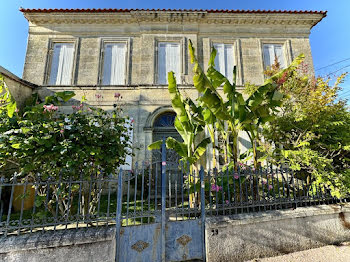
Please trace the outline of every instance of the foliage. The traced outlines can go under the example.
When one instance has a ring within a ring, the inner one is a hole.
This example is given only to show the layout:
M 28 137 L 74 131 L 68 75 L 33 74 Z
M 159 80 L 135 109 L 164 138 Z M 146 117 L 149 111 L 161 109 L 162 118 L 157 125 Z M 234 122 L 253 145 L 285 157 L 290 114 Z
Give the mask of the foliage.
M 0 127 L 0 167 L 3 175 L 12 177 L 13 172 L 9 174 L 4 172 L 9 165 L 15 166 L 19 177 L 30 177 L 35 180 L 42 180 L 53 179 L 57 180 L 78 179 L 82 177 L 88 179 L 114 174 L 119 166 L 125 163 L 126 154 L 130 154 L 131 143 L 126 123 L 128 120 L 122 116 L 121 107 L 116 107 L 110 112 L 88 106 L 83 99 L 77 106 L 73 105 L 73 113 L 65 114 L 59 112 L 62 101 L 66 102 L 74 96 L 73 92 L 67 91 L 63 92 L 57 92 L 52 96 L 46 97 L 42 103 L 35 93 L 22 111 L 15 112 L 11 117 L 6 110 L 1 110 Z M 73 203 L 71 199 L 61 197 L 68 194 L 67 190 L 77 191 L 78 187 L 68 188 L 68 183 L 62 184 L 60 188 L 47 188 L 38 195 L 36 205 L 44 204 L 44 200 L 40 201 L 51 190 L 52 198 L 48 204 L 54 203 L 56 199 L 61 199 L 60 209 L 63 213 L 70 208 L 68 203 Z M 91 194 L 92 201 L 96 201 L 100 193 L 94 188 Z M 87 185 L 83 185 L 83 195 L 88 191 Z
M 258 87 L 249 95 L 247 99 L 244 99 L 242 93 L 236 90 L 236 68 L 234 68 L 232 83 L 224 76 L 215 69 L 215 64 L 216 48 L 212 49 L 211 55 L 208 66 L 207 75 L 201 68 L 195 55 L 195 51 L 190 40 L 189 47 L 191 61 L 194 65 L 194 78 L 193 76 L 194 85 L 201 95 L 198 99 L 203 110 L 204 120 L 212 138 L 212 143 L 215 143 L 214 134 L 214 130 L 219 131 L 225 143 L 224 152 L 226 165 L 237 170 L 238 166 L 238 139 L 239 131 L 244 130 L 248 135 L 253 146 L 254 164 L 257 167 L 258 160 L 256 152 L 256 142 L 259 138 L 259 128 L 264 124 L 272 120 L 276 115 L 277 109 L 282 103 L 283 96 L 278 89 L 279 85 L 275 80 L 289 74 L 289 72 L 293 71 L 302 60 L 303 56 L 301 55 L 295 59 L 289 67 L 276 73 L 266 80 L 264 84 Z M 224 95 L 225 96 L 221 96 L 217 89 L 222 86 Z
M 0 113 L 1 115 L 2 111 L 6 111 L 9 117 L 11 118 L 17 109 L 17 105 L 15 100 L 12 96 L 4 81 L 4 79 L 2 75 L 0 73 Z
M 176 113 L 174 125 L 176 129 L 182 138 L 183 142 L 178 141 L 171 137 L 167 137 L 166 144 L 167 148 L 173 149 L 181 158 L 181 160 L 185 166 L 189 165 L 190 172 L 194 168 L 196 163 L 205 152 L 207 146 L 210 142 L 210 138 L 202 138 L 202 135 L 205 125 L 203 117 L 203 110 L 200 106 L 196 106 L 194 102 L 189 98 L 184 99 L 180 92 L 179 92 L 173 72 L 168 72 L 168 81 L 169 83 L 168 88 L 173 108 Z M 157 141 L 148 146 L 149 150 L 158 149 L 161 147 L 162 141 Z
M 274 81 L 280 84 L 280 90 L 285 95 L 280 115 L 265 127 L 263 133 L 266 141 L 261 146 L 269 156 L 271 160 L 278 164 L 286 162 L 292 169 L 296 170 L 299 177 L 306 180 L 310 186 L 314 183 L 328 185 L 334 195 L 338 197 L 350 193 L 350 113 L 344 100 L 339 99 L 340 86 L 346 74 L 339 76 L 334 85 L 330 85 L 330 79 L 317 78 L 307 75 L 308 70 L 303 63 L 298 70 L 294 70 L 288 77 L 283 75 Z M 269 74 L 274 72 L 270 69 Z

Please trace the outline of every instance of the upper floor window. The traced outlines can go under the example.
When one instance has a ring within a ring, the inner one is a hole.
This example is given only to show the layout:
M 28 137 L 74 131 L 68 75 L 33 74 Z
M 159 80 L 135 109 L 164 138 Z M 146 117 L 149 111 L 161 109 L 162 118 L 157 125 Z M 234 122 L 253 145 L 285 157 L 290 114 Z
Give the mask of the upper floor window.
M 70 85 L 72 81 L 72 77 L 75 43 L 53 43 L 53 52 L 51 64 L 51 68 L 49 82 L 50 85 Z
M 264 44 L 263 46 L 263 50 L 264 66 L 265 68 L 274 64 L 277 58 L 277 62 L 280 64 L 280 68 L 285 68 L 286 66 L 285 59 L 283 51 L 283 45 L 279 44 Z
M 103 66 L 102 81 L 102 85 L 125 85 L 126 81 L 126 61 L 127 43 L 105 43 L 104 46 Z
M 223 75 L 232 83 L 233 79 L 233 69 L 235 65 L 234 50 L 233 46 L 234 45 L 230 44 L 216 43 L 218 44 L 214 44 L 214 48 L 217 50 L 217 54 L 215 58 L 215 66 L 216 70 L 220 72 Z
M 158 84 L 167 84 L 167 80 L 168 72 L 173 71 L 177 80 L 177 83 L 181 81 L 180 77 L 181 67 L 181 58 L 180 43 L 171 43 L 161 42 L 159 43 L 158 44 Z

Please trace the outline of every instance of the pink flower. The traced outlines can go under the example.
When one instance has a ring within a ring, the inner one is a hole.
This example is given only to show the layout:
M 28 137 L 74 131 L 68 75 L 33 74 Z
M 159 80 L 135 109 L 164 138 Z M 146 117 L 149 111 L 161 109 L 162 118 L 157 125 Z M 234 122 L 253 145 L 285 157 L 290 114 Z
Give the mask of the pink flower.
M 63 134 L 64 132 L 63 128 L 62 130 L 61 128 L 60 133 Z
M 131 119 L 130 123 L 131 122 L 132 125 L 134 123 L 134 119 Z
M 218 191 L 222 190 L 222 187 L 214 184 L 211 186 L 211 191 L 220 192 Z
M 49 105 L 45 105 L 43 106 L 44 110 L 44 112 L 53 112 L 58 110 L 58 106 L 54 106 L 53 104 Z
M 102 95 L 100 94 L 95 94 L 95 97 L 98 99 L 102 98 Z
M 239 177 L 238 173 L 235 173 L 234 176 L 235 179 L 239 179 Z
M 118 98 L 122 95 L 119 93 L 115 93 L 114 96 L 116 98 Z
M 268 181 L 264 180 L 262 181 L 265 186 L 267 183 L 267 182 Z
M 224 202 L 227 204 L 229 204 L 229 201 L 227 200 Z
M 19 111 L 18 107 L 17 109 L 16 107 L 15 112 L 18 113 Z
M 273 187 L 274 186 L 270 185 L 268 187 L 269 190 L 273 189 Z

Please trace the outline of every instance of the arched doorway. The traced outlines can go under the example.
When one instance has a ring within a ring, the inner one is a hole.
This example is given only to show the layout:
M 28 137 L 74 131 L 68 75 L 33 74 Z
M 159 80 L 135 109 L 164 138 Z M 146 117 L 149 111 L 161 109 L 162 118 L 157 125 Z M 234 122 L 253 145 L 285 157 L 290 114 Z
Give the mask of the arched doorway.
M 153 139 L 152 137 L 153 142 L 164 139 L 163 138 L 163 137 L 167 138 L 168 137 L 172 137 L 179 141 L 183 141 L 181 137 L 175 128 L 174 125 L 176 114 L 175 112 L 165 112 L 156 117 L 156 118 L 153 124 Z

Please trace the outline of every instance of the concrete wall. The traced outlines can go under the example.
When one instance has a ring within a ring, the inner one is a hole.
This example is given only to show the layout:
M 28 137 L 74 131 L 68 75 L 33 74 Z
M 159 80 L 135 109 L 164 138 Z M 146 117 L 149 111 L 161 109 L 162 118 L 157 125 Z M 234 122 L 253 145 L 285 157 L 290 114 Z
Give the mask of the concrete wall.
M 255 213 L 225 217 L 224 216 L 207 218 L 206 223 L 206 250 L 208 262 L 226 262 L 245 261 L 250 259 L 273 256 L 333 244 L 350 241 L 350 204 L 342 206 L 336 205 L 322 205 L 313 207 L 299 208 L 295 210 L 274 211 L 259 213 Z M 34 233 L 30 235 L 10 236 L 6 238 L 0 238 L 0 262 L 48 262 L 53 261 L 57 262 L 114 261 L 115 251 L 115 228 L 99 228 L 82 228 L 77 230 L 57 231 L 58 232 L 48 231 L 44 233 Z
M 322 206 L 299 208 L 295 210 L 275 211 L 260 213 L 256 213 L 226 217 L 211 218 L 206 221 L 206 236 L 207 258 L 210 262 L 226 262 L 244 261 L 255 258 L 274 256 L 331 244 L 346 242 L 350 240 L 350 206 L 348 205 L 342 208 L 336 205 L 331 205 L 327 206 Z
M 30 236 L 25 235 L 8 237 L 5 241 L 0 241 L 0 261 L 5 262 L 49 262 L 53 261 L 58 262 L 102 262 L 100 261 L 109 262 L 115 261 L 115 241 L 114 228 L 91 228 L 87 229 L 71 230 L 65 232 L 61 231 L 55 232 L 49 231 L 45 233 L 37 233 Z

